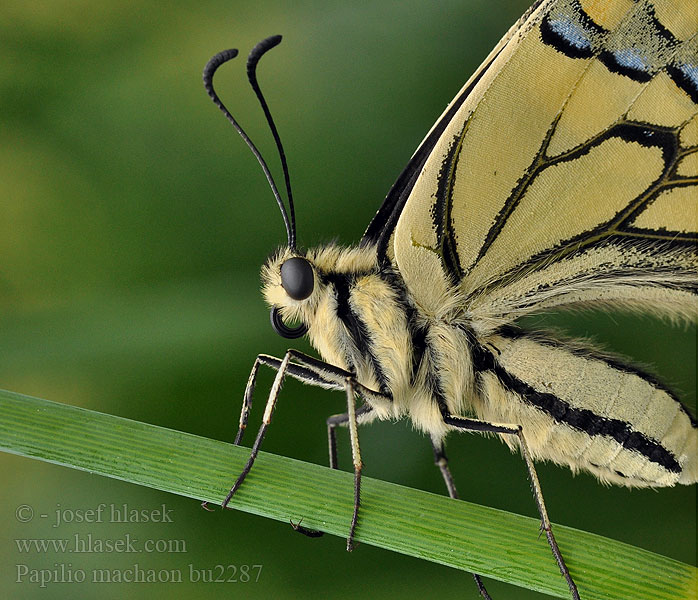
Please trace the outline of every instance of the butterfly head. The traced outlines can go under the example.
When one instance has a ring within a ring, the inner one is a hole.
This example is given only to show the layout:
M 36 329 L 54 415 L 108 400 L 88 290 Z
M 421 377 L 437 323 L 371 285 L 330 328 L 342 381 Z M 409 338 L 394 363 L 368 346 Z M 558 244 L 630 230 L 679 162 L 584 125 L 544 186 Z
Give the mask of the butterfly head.
M 310 257 L 300 255 L 298 250 L 285 247 L 269 259 L 262 269 L 263 293 L 266 301 L 271 307 L 271 325 L 280 336 L 290 339 L 300 337 L 306 333 L 310 324 L 313 320 L 320 293 L 320 285 L 317 272 Z M 291 329 L 285 322 L 297 321 L 301 324 Z

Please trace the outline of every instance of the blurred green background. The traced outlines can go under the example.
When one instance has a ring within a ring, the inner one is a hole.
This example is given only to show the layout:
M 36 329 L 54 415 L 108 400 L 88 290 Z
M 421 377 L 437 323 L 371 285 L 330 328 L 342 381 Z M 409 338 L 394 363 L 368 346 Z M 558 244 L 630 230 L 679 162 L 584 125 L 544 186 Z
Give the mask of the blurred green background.
M 290 165 L 302 245 L 357 241 L 393 181 L 444 106 L 529 3 L 514 0 L 341 2 L 337 1 L 178 2 L 84 1 L 33 3 L 5 0 L 0 11 L 0 186 L 0 387 L 228 441 L 233 439 L 242 391 L 256 353 L 281 354 L 288 344 L 273 332 L 258 291 L 260 262 L 286 238 L 277 209 L 255 159 L 205 95 L 201 83 L 201 69 L 212 53 L 234 45 L 244 54 L 261 38 L 281 32 L 286 41 L 263 62 L 260 78 L 284 140 Z M 204 512 L 196 501 L 14 456 L 0 455 L 3 538 L 0 596 L 16 598 L 191 597 L 346 597 L 477 598 L 476 590 L 467 574 L 362 545 L 348 555 L 340 538 L 306 539 L 286 525 L 237 512 Z M 540 477 L 552 520 L 634 544 L 690 563 L 697 562 L 697 486 L 655 491 L 606 488 L 588 476 L 541 464 Z M 538 318 L 537 324 L 557 324 L 577 335 L 593 335 L 609 348 L 652 366 L 696 412 L 696 328 L 674 328 L 650 319 L 590 313 L 580 317 Z M 535 517 L 523 461 L 494 439 L 454 435 L 447 450 L 463 498 Z M 326 463 L 325 417 L 343 410 L 344 397 L 288 382 L 263 450 L 319 463 Z M 379 423 L 360 430 L 367 475 L 443 494 L 442 479 L 433 465 L 429 442 L 404 424 Z M 258 583 L 100 584 L 55 583 L 44 589 L 17 576 L 19 563 L 33 569 L 130 569 L 136 563 L 144 569 L 264 565 Z M 71 538 L 76 532 L 102 538 L 185 540 L 186 552 L 131 555 L 20 552 L 15 539 Z M 238 60 L 220 71 L 218 91 L 279 174 L 270 137 Z M 173 523 L 53 525 L 54 511 L 95 508 L 99 503 L 172 509 Z M 491 581 L 493 598 L 539 598 L 536 594 Z M 21 524 L 14 513 L 22 503 L 49 517 Z M 341 465 L 351 468 L 346 444 L 342 444 Z M 253 422 L 262 416 L 260 396 Z M 259 391 L 272 380 L 263 373 Z

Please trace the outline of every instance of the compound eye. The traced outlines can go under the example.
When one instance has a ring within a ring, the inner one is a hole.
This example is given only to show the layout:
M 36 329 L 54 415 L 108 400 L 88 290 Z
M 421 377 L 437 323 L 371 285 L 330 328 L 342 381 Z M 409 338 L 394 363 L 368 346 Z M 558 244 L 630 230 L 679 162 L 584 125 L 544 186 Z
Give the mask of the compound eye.
M 303 300 L 309 297 L 313 291 L 314 285 L 314 281 L 313 270 L 310 264 L 306 259 L 299 257 L 292 257 L 285 261 L 282 265 L 280 270 L 282 287 L 291 298 L 295 300 Z

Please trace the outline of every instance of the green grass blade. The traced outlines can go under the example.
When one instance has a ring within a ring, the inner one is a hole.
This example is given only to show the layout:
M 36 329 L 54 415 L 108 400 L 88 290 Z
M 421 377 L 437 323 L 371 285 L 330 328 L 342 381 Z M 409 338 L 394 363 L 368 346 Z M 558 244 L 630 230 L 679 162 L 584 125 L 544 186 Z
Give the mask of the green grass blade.
M 213 503 L 219 503 L 249 455 L 248 449 L 170 429 L 0 390 L 0 450 L 95 473 Z M 364 478 L 357 541 L 473 572 L 562 598 L 570 597 L 543 536 L 538 538 L 538 520 L 372 479 Z M 697 598 L 697 568 L 620 542 L 555 524 L 556 536 L 573 576 L 585 600 L 620 599 L 653 600 Z M 303 519 L 305 527 L 318 529 L 345 538 L 352 512 L 352 474 L 261 452 L 253 469 L 232 503 L 234 508 L 282 521 Z

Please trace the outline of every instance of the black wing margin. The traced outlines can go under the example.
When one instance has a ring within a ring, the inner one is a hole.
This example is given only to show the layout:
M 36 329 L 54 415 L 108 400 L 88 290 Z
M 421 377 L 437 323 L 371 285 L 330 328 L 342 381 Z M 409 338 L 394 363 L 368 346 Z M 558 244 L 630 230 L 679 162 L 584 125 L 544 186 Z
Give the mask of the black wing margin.
M 360 242 L 361 246 L 376 245 L 379 265 L 388 266 L 387 246 L 403 209 L 424 166 L 433 149 L 449 124 L 480 80 L 496 59 L 509 40 L 534 10 L 536 10 L 544 0 L 537 0 L 500 42 L 489 58 L 480 67 L 470 81 L 453 100 L 415 152 L 389 191 L 384 201 L 368 226 Z

